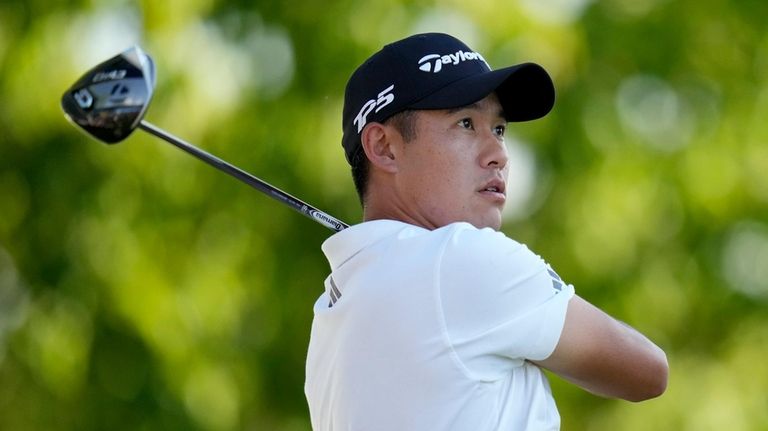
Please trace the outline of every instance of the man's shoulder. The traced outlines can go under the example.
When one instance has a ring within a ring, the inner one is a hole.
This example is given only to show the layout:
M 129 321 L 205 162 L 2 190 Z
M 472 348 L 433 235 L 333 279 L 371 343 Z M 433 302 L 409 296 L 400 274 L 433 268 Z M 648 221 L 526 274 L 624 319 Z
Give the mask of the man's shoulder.
M 499 248 L 509 248 L 516 249 L 524 246 L 504 233 L 490 228 L 478 228 L 467 222 L 457 222 L 448 225 L 438 230 L 445 230 L 443 234 L 450 238 L 449 246 L 460 249 L 468 249 L 474 251 L 478 248 L 493 251 Z
M 467 223 L 456 223 L 445 227 L 447 237 L 443 248 L 441 260 L 445 271 L 451 273 L 457 270 L 465 271 L 471 269 L 473 273 L 495 274 L 502 275 L 509 272 L 520 272 L 521 267 L 530 270 L 542 270 L 546 265 L 542 258 L 533 252 L 525 245 L 511 238 L 502 232 L 489 228 L 483 228 L 479 229 Z
M 435 247 L 444 253 L 453 254 L 461 254 L 481 259 L 489 255 L 508 254 L 527 249 L 524 245 L 510 238 L 503 233 L 490 228 L 478 228 L 467 222 L 455 222 L 433 230 L 395 220 L 376 220 L 355 225 L 334 235 L 324 242 L 322 247 L 326 255 L 339 257 L 350 256 L 364 249 L 369 249 L 379 244 L 387 243 L 388 247 L 400 245 L 409 246 L 422 246 Z

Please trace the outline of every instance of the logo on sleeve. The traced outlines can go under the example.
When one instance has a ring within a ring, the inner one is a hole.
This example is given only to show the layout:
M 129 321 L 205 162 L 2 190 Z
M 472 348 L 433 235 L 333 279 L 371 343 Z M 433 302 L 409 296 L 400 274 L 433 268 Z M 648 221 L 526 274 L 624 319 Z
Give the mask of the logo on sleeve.
M 547 271 L 552 279 L 552 283 L 553 287 L 557 292 L 558 293 L 562 291 L 562 288 L 564 283 L 558 274 L 550 267 L 549 268 L 548 266 Z

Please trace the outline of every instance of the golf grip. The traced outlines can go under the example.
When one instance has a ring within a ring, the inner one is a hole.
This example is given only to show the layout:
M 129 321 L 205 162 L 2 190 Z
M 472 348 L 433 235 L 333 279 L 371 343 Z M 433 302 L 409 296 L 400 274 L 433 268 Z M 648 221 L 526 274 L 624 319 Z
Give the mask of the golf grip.
M 172 135 L 148 122 L 141 120 L 138 127 L 151 134 L 162 139 L 214 167 L 244 182 L 278 201 L 283 203 L 319 223 L 337 232 L 350 227 L 345 223 L 290 195 L 254 176 L 210 154 L 179 138 Z

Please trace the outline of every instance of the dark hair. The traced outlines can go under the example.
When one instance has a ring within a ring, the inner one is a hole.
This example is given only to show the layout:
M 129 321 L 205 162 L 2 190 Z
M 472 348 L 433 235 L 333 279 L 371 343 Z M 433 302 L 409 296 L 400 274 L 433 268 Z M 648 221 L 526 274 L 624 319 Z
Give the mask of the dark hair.
M 370 162 L 365 154 L 364 150 L 360 147 L 351 160 L 351 171 L 353 180 L 361 205 L 364 205 L 365 197 L 367 191 Z M 395 114 L 384 121 L 384 124 L 389 124 L 393 126 L 403 138 L 406 143 L 410 142 L 416 138 L 416 110 L 405 110 Z

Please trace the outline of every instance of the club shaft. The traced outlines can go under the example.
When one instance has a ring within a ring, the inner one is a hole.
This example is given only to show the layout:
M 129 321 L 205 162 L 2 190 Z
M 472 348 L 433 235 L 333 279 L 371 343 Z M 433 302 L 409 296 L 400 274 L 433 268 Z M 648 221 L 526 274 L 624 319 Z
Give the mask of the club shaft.
M 337 232 L 347 228 L 347 224 L 279 189 L 227 162 L 159 128 L 148 122 L 142 120 L 137 127 L 161 139 L 192 155 L 202 161 L 242 181 L 278 201 L 289 206 L 299 212 L 319 223 Z

